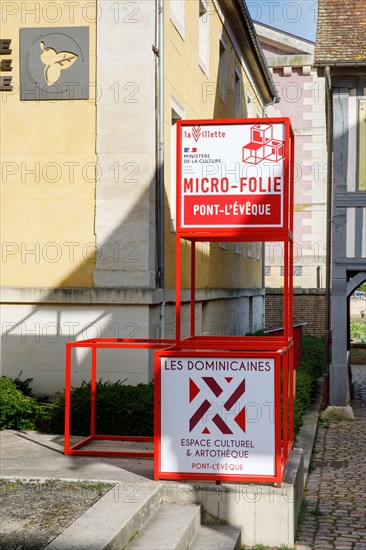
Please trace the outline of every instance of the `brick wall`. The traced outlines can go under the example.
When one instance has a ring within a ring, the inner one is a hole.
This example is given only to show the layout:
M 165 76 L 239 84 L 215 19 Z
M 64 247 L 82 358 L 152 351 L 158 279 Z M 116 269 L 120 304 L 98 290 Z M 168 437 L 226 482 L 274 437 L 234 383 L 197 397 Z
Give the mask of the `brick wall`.
M 366 344 L 351 344 L 351 364 L 358 365 L 366 365 Z
M 308 324 L 302 328 L 304 334 L 312 335 L 318 337 L 324 337 L 325 309 L 325 289 L 294 289 L 293 314 L 294 323 L 306 322 Z M 265 325 L 267 329 L 279 327 L 283 325 L 283 289 L 271 288 L 266 288 L 265 315 L 266 321 Z

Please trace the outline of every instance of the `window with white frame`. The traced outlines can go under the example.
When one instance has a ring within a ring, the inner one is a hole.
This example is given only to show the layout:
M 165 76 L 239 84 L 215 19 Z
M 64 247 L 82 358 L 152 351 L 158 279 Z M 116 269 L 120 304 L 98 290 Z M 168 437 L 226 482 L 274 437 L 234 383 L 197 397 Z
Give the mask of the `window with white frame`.
M 170 18 L 174 25 L 177 30 L 184 40 L 184 0 L 170 0 Z
M 209 67 L 209 28 L 208 5 L 208 0 L 199 0 L 199 65 L 208 77 Z
M 227 95 L 226 91 L 227 85 L 228 61 L 227 56 L 227 45 L 225 40 L 222 36 L 219 43 L 219 96 L 224 103 L 226 103 L 226 99 Z
M 247 106 L 247 111 L 249 118 L 255 117 L 254 116 L 254 111 L 253 113 L 254 107 L 254 97 L 251 89 L 248 87 L 246 91 L 246 100 L 248 107 Z
M 176 123 L 184 117 L 184 109 L 175 98 L 171 97 L 171 124 L 170 133 L 171 137 L 170 144 L 170 211 L 170 228 L 172 232 L 176 232 L 176 173 L 177 165 L 176 167 L 177 147 L 177 128 Z

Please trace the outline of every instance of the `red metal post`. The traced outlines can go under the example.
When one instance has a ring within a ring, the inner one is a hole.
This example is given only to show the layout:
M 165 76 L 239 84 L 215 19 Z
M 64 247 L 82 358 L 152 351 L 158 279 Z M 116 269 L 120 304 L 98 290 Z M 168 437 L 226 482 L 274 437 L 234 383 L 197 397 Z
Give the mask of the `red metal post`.
M 281 387 L 280 383 L 281 373 L 281 356 L 278 354 L 276 354 L 275 361 L 275 385 L 274 408 L 275 436 L 275 475 L 278 481 L 282 481 L 282 458 L 281 431 Z
M 283 364 L 282 373 L 282 394 L 283 398 L 282 409 L 283 410 L 282 415 L 283 427 L 282 425 L 283 434 L 282 432 L 283 442 L 283 454 L 284 464 L 286 463 L 288 455 L 288 417 L 289 413 L 288 406 L 288 394 L 289 390 L 288 377 L 288 350 L 283 356 L 282 366 Z
M 93 436 L 95 435 L 95 423 L 96 413 L 96 380 L 97 358 L 97 349 L 94 344 L 91 351 L 92 355 L 91 360 L 91 405 L 90 428 L 90 435 Z
M 290 191 L 289 204 L 290 222 L 289 224 L 292 235 L 292 240 L 293 238 L 294 216 L 294 146 L 295 148 L 294 136 L 292 128 L 291 129 L 290 152 Z
M 181 243 L 180 236 L 177 231 L 176 238 L 176 340 L 178 343 L 181 339 L 181 263 L 180 259 L 181 253 Z
M 283 244 L 284 248 L 284 276 L 283 280 L 284 290 L 284 310 L 283 314 L 284 322 L 284 336 L 287 343 L 289 338 L 289 312 L 290 306 L 289 299 L 290 301 L 289 294 L 289 279 L 290 275 L 289 270 L 289 256 L 288 243 L 288 239 L 286 239 Z
M 195 335 L 195 274 L 196 252 L 196 244 L 195 240 L 191 240 L 191 287 L 190 291 L 191 295 L 190 314 L 190 335 L 193 336 Z
M 161 434 L 161 363 L 160 356 L 157 352 L 154 355 L 154 478 L 156 479 L 160 470 L 161 463 L 160 458 Z
M 290 448 L 292 447 L 294 439 L 294 346 L 292 346 L 289 351 L 290 355 L 289 380 L 290 378 L 289 385 L 289 393 L 290 391 L 289 400 L 289 436 Z
M 66 358 L 65 381 L 65 405 L 64 428 L 64 453 L 69 455 L 70 447 L 70 406 L 71 384 L 71 351 L 72 349 L 70 343 L 66 343 Z

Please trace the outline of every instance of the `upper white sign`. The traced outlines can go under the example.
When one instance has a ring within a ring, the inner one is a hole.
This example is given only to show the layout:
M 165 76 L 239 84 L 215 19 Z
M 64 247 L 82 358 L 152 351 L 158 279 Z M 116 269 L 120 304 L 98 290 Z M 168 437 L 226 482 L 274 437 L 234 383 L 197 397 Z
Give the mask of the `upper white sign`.
M 180 222 L 179 229 L 208 228 L 282 228 L 284 224 L 284 190 L 286 185 L 285 162 L 286 149 L 285 138 L 285 122 L 274 123 L 271 119 L 259 119 L 257 123 L 240 121 L 241 123 L 213 124 L 190 124 L 180 121 L 178 129 L 178 157 L 179 161 L 178 182 L 178 210 L 180 214 Z

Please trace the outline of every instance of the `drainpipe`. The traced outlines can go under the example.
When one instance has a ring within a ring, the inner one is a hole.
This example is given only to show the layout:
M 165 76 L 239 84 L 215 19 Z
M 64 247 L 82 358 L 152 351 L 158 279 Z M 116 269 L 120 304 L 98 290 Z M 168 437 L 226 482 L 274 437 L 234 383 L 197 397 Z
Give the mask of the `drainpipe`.
M 324 379 L 323 402 L 323 408 L 329 405 L 329 376 L 330 356 L 331 334 L 331 258 L 332 204 L 332 164 L 333 142 L 333 115 L 331 85 L 331 74 L 330 67 L 326 65 L 324 74 L 325 78 L 326 109 L 327 157 L 327 200 L 326 223 L 326 268 L 325 285 L 326 289 L 325 300 L 325 333 L 324 352 L 325 368 Z
M 157 102 L 158 114 L 158 137 L 157 192 L 157 248 L 158 258 L 157 285 L 163 292 L 163 298 L 160 310 L 160 338 L 165 338 L 165 309 L 166 305 L 165 294 L 165 271 L 164 248 L 165 243 L 164 234 L 164 197 L 165 193 L 164 184 L 164 87 L 164 0 L 157 0 L 158 10 L 158 53 L 159 57 L 158 94 Z
M 266 289 L 265 279 L 266 257 L 265 259 L 266 244 L 267 243 L 263 242 L 262 247 L 262 288 Z M 263 106 L 264 115 L 266 115 L 266 112 L 267 108 L 275 104 L 275 103 L 279 103 L 280 99 L 279 96 L 275 96 L 274 95 L 273 100 Z M 265 295 L 264 298 L 264 309 L 263 307 L 264 312 L 263 327 L 267 326 L 266 325 L 266 304 Z

